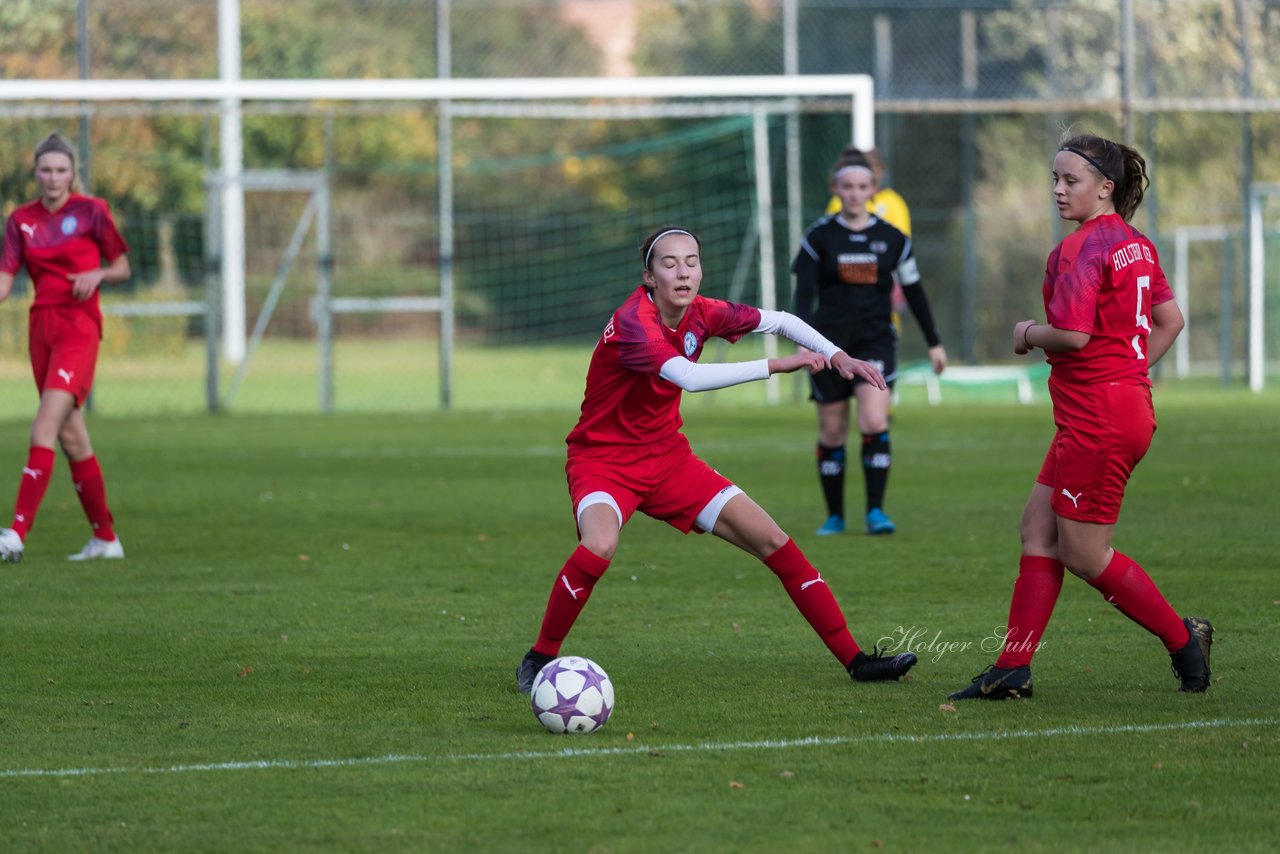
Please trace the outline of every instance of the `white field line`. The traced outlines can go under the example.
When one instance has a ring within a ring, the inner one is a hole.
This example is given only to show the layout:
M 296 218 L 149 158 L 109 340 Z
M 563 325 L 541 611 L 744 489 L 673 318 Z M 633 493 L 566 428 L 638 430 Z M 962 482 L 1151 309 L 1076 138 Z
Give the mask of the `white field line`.
M 1093 736 L 1253 726 L 1267 726 L 1280 724 L 1277 718 L 1201 720 L 1167 724 L 1141 724 L 1091 727 L 1070 726 L 1036 730 L 931 734 L 925 735 L 885 734 L 854 737 L 811 737 L 799 739 L 693 744 L 641 745 L 594 748 L 565 748 L 556 750 L 442 755 L 410 755 L 398 754 L 361 758 L 298 760 L 263 760 L 147 767 L 122 767 L 0 770 L 0 779 L 43 777 L 55 778 L 131 774 L 179 774 L 228 771 L 284 769 L 315 769 L 451 761 L 462 762 L 544 760 L 548 759 L 661 753 L 783 749 L 852 744 L 912 744 L 1050 738 L 1066 736 L 1089 737 Z

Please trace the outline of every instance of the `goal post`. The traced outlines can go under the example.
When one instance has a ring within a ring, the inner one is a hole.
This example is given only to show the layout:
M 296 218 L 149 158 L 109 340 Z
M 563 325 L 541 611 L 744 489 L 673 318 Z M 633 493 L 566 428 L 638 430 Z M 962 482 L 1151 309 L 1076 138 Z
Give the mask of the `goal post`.
M 1280 196 L 1280 184 L 1256 183 L 1250 187 L 1248 235 L 1249 269 L 1248 296 L 1248 380 L 1251 391 L 1261 392 L 1264 386 L 1267 360 L 1266 355 L 1266 249 L 1264 223 L 1264 209 L 1269 198 Z

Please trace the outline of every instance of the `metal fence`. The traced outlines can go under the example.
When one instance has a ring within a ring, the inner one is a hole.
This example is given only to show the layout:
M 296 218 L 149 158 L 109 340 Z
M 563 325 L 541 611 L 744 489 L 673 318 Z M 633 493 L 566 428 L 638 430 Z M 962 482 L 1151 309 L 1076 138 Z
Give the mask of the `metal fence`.
M 1037 313 L 1043 259 L 1062 231 L 1048 195 L 1047 160 L 1067 128 L 1093 131 L 1134 143 L 1148 159 L 1153 185 L 1135 224 L 1155 237 L 1171 279 L 1184 262 L 1191 327 L 1181 357 L 1195 371 L 1239 382 L 1260 329 L 1269 363 L 1280 357 L 1274 237 L 1254 251 L 1245 228 L 1253 188 L 1280 180 L 1280 0 L 904 0 L 900 2 L 579 0 L 254 0 L 7 0 L 0 26 L 0 81 L 215 79 L 229 60 L 219 53 L 220 13 L 239 7 L 239 74 L 248 79 L 465 78 L 866 73 L 876 78 L 876 142 L 889 163 L 888 180 L 911 204 L 917 253 L 952 358 L 971 363 L 1001 362 L 1011 320 Z M 249 170 L 326 170 L 333 192 L 334 297 L 345 300 L 375 294 L 429 301 L 438 295 L 438 112 L 427 104 L 287 104 L 266 100 L 244 105 L 244 161 Z M 83 177 L 128 221 L 137 275 L 130 298 L 201 303 L 210 274 L 204 181 L 219 157 L 219 106 L 180 101 L 97 104 L 0 97 L 0 200 L 7 207 L 32 195 L 28 152 L 54 126 L 80 141 Z M 679 121 L 618 131 L 513 118 L 509 123 L 468 123 L 452 165 L 513 224 L 539 214 L 502 179 L 547 152 L 578 163 L 576 174 L 556 162 L 554 180 L 577 184 L 600 210 L 637 196 L 625 176 L 597 176 L 590 165 L 645 138 L 668 138 Z M 250 326 L 267 299 L 305 200 L 285 198 L 251 211 Z M 802 206 L 808 219 L 826 202 L 824 169 L 847 139 L 847 123 L 800 118 Z M 281 294 L 266 336 L 282 345 L 316 336 L 311 300 L 319 272 L 303 262 Z M 440 329 L 431 319 L 361 314 L 340 319 L 339 338 L 434 340 Z M 469 345 L 495 345 L 489 329 L 510 329 L 514 319 L 486 316 L 505 307 L 460 283 L 458 336 Z M 1261 310 L 1247 295 L 1258 264 L 1266 270 Z M 779 248 L 777 289 L 786 293 L 789 237 Z M 906 359 L 921 355 L 924 343 L 908 328 L 903 345 Z M 309 355 L 276 357 L 317 373 L 324 367 Z M 431 392 L 387 405 L 434 407 Z M 210 325 L 188 318 L 178 329 L 198 338 Z M 1179 253 L 1177 235 L 1208 227 Z M 18 353 L 17 331 L 0 335 L 0 344 Z M 582 333 L 560 331 L 546 340 L 580 342 Z M 1272 233 L 1276 202 L 1261 212 Z M 152 333 L 129 336 L 131 348 Z

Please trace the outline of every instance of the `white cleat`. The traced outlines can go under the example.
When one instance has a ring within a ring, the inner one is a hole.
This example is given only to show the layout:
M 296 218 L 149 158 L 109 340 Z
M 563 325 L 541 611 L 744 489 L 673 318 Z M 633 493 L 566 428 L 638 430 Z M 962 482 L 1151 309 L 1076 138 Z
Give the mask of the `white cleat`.
M 120 559 L 125 556 L 123 547 L 119 538 L 109 541 L 93 537 L 79 553 L 68 556 L 68 560 L 77 561 L 104 559 Z
M 17 563 L 21 561 L 24 553 L 24 544 L 22 538 L 13 530 L 9 528 L 0 528 L 0 559 L 6 562 Z

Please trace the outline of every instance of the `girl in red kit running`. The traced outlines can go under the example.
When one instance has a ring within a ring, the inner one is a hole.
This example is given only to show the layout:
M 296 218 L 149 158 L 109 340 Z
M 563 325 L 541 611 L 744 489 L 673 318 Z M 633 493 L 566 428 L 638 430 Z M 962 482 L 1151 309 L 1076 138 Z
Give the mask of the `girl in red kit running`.
M 744 492 L 697 457 L 682 432 L 679 408 L 682 391 L 703 391 L 766 378 L 775 373 L 833 368 L 847 379 L 857 377 L 883 390 L 883 376 L 871 364 L 850 357 L 793 315 L 701 297 L 700 240 L 684 228 L 665 227 L 655 231 L 642 243 L 643 281 L 609 320 L 591 358 L 579 421 L 568 436 L 567 479 L 580 542 L 554 580 L 539 636 L 516 670 L 519 690 L 528 693 L 539 670 L 559 654 L 561 645 L 615 553 L 622 527 L 637 509 L 684 532 L 710 532 L 758 558 L 776 574 L 797 608 L 855 681 L 896 680 L 916 663 L 912 652 L 888 657 L 862 652 L 848 630 L 844 616 L 821 575 L 771 517 Z M 734 343 L 750 331 L 780 335 L 807 349 L 786 357 L 749 362 L 698 365 L 707 338 L 719 337 Z
M 16 274 L 25 263 L 36 295 L 29 315 L 29 350 L 40 401 L 30 435 L 29 455 L 22 469 L 12 527 L 0 529 L 0 559 L 14 563 L 22 559 L 25 541 L 47 488 L 55 457 L 55 441 L 68 458 L 75 489 L 93 531 L 87 546 L 69 559 L 123 558 L 123 548 L 113 529 L 102 472 L 95 456 L 81 407 L 92 388 L 102 324 L 98 293 L 101 284 L 125 282 L 130 276 L 127 248 L 104 201 L 77 194 L 74 148 L 62 137 L 53 133 L 36 147 L 33 161 L 41 198 L 17 208 L 8 219 L 0 261 L 0 302 L 9 297 Z
M 1041 640 L 1063 583 L 1064 568 L 1086 581 L 1123 614 L 1159 638 L 1169 653 L 1182 692 L 1203 692 L 1210 685 L 1209 657 L 1213 628 L 1203 617 L 1180 618 L 1137 562 L 1112 547 L 1112 536 L 1129 476 L 1148 449 L 1156 429 L 1148 368 L 1164 355 L 1184 325 L 1151 242 L 1129 224 L 1148 183 L 1145 160 L 1133 149 L 1094 135 L 1067 138 L 1053 160 L 1053 193 L 1062 219 L 1080 224 L 1048 257 L 1043 289 L 1047 323 L 1024 320 L 1013 327 L 1013 351 L 1020 356 L 1040 347 L 1051 366 L 1049 387 L 1057 430 L 1023 512 L 1020 528 L 1023 554 L 1013 592 L 1004 649 L 995 663 L 950 699 L 1000 699 L 1032 696 L 1031 658 Z

